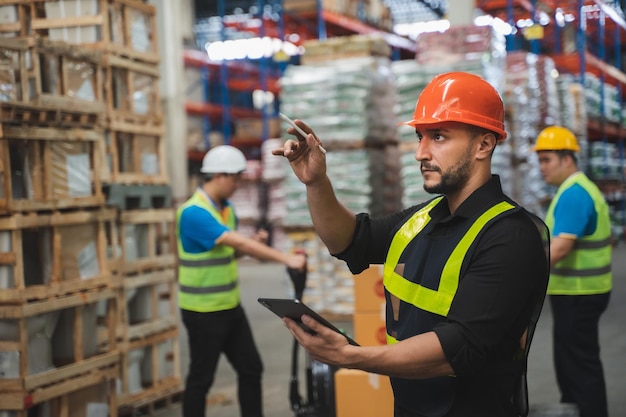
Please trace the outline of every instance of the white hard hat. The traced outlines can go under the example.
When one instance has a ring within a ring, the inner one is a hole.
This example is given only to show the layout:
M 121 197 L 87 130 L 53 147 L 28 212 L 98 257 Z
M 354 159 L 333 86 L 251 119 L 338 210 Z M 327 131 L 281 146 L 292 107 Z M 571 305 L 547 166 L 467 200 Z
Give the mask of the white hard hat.
M 202 165 L 200 172 L 203 173 L 223 173 L 234 174 L 243 172 L 246 168 L 246 159 L 243 153 L 238 149 L 229 145 L 221 145 L 213 148 L 207 152 L 203 158 Z

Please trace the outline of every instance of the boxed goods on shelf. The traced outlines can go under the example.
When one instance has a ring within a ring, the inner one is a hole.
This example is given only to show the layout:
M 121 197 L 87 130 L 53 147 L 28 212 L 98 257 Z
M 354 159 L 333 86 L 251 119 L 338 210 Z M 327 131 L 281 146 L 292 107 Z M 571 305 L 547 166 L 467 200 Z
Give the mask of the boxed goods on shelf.
M 298 118 L 307 122 L 315 131 L 326 147 L 335 143 L 342 144 L 381 145 L 397 141 L 397 129 L 394 108 L 397 103 L 396 90 L 391 71 L 391 59 L 384 57 L 365 57 L 335 60 L 316 65 L 289 66 L 280 81 L 282 87 L 281 98 L 281 111 L 293 119 Z
M 353 35 L 349 36 L 335 37 L 323 40 L 311 40 L 303 42 L 305 52 L 301 57 L 301 63 L 304 65 L 314 65 L 318 63 L 328 63 L 340 59 L 374 56 L 391 57 L 391 48 L 382 36 L 364 35 Z
M 137 126 L 127 123 L 111 123 L 111 127 L 105 130 L 105 138 L 100 144 L 101 150 L 105 156 L 106 161 L 103 165 L 101 173 L 103 182 L 109 183 L 166 185 L 169 180 L 167 173 L 167 163 L 165 153 L 165 139 L 163 135 L 161 126 Z
M 107 117 L 113 129 L 122 129 L 126 126 L 144 125 L 149 128 L 162 125 L 161 99 L 159 94 L 158 81 L 160 73 L 158 65 L 135 61 L 108 53 L 104 57 L 105 84 L 104 89 Z
M 101 189 L 99 142 L 103 141 L 104 133 L 98 129 L 68 128 L 29 124 L 9 124 L 2 121 L 2 133 L 0 133 L 0 212 L 10 213 L 19 211 L 60 209 L 76 207 L 97 206 L 104 204 L 104 196 Z
M 158 62 L 158 45 L 156 44 L 155 7 L 142 1 L 133 0 L 8 0 L 3 2 L 0 8 L 0 33 L 6 36 L 36 36 L 77 44 L 86 44 L 133 58 L 149 62 Z
M 116 290 L 109 288 L 100 288 L 60 297 L 51 297 L 37 302 L 11 305 L 7 304 L 0 305 L 0 340 L 0 354 L 2 362 L 11 365 L 0 377 L 0 410 L 22 410 L 37 404 L 66 395 L 77 390 L 76 385 L 87 386 L 105 380 L 114 378 L 118 371 L 119 352 L 116 345 L 115 332 L 117 321 L 117 303 Z
M 22 39 L 0 39 L 0 77 L 2 84 L 2 101 L 27 103 L 86 111 L 103 112 L 102 57 L 100 52 L 86 47 L 74 46 L 65 43 L 30 37 Z
M 177 327 L 133 341 L 127 344 L 122 348 L 121 359 L 121 370 L 118 381 L 118 404 L 122 410 L 135 410 L 140 409 L 147 404 L 153 404 L 156 400 L 170 398 L 181 393 L 183 384 L 180 373 L 180 350 L 178 340 L 179 335 Z
M 120 307 L 120 326 L 118 335 L 124 343 L 139 339 L 174 328 L 178 326 L 178 315 L 176 295 L 176 272 L 174 268 L 148 272 L 124 278 L 122 282 L 122 291 Z
M 171 208 L 163 208 L 161 209 L 129 210 L 119 212 L 119 232 L 123 269 L 120 271 L 125 277 L 146 272 L 176 267 L 175 211 Z
M 5 303 L 20 303 L 81 292 L 98 288 L 117 288 L 120 281 L 111 275 L 109 249 L 106 234 L 106 225 L 115 221 L 116 213 L 114 209 L 100 209 L 89 210 L 74 210 L 62 212 L 19 214 L 0 217 L 0 242 L 2 246 L 0 254 L 0 302 Z

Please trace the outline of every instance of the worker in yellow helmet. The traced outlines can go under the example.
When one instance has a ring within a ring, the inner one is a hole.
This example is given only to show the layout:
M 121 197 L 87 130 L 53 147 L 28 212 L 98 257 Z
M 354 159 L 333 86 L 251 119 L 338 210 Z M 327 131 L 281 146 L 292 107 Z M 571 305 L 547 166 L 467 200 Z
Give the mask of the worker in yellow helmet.
M 561 402 L 577 404 L 581 417 L 607 417 L 607 398 L 598 337 L 600 317 L 607 307 L 612 286 L 611 257 L 611 232 L 608 206 L 603 195 L 596 185 L 577 167 L 577 153 L 580 149 L 575 136 L 570 130 L 559 126 L 546 127 L 538 136 L 535 148 L 544 180 L 558 189 L 548 209 L 545 221 L 551 232 L 550 256 L 551 272 L 548 289 L 553 318 L 553 355 L 557 381 L 561 394 Z

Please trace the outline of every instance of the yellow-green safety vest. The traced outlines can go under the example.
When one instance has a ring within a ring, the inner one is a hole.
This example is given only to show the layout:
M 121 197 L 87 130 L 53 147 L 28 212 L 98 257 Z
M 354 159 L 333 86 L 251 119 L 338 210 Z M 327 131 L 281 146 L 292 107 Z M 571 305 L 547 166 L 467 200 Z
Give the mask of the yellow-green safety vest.
M 497 203 L 477 218 L 455 248 L 444 265 L 437 290 L 430 289 L 407 279 L 395 271 L 401 255 L 409 244 L 425 227 L 431 221 L 430 212 L 443 198 L 439 197 L 433 200 L 416 213 L 404 224 L 400 228 L 393 237 L 384 265 L 383 274 L 383 284 L 389 294 L 419 309 L 446 317 L 450 308 L 458 287 L 462 263 L 467 252 L 484 226 L 491 220 L 503 213 L 515 208 L 515 206 L 505 201 Z M 396 338 L 389 334 L 389 328 L 386 335 L 388 344 L 397 343 Z
M 593 234 L 577 239 L 573 248 L 564 259 L 555 264 L 551 271 L 547 292 L 551 295 L 588 295 L 605 293 L 611 291 L 612 285 L 611 258 L 612 254 L 610 221 L 608 205 L 599 189 L 587 176 L 581 172 L 571 176 L 561 184 L 548 209 L 545 222 L 551 231 L 555 225 L 554 210 L 561 196 L 565 190 L 576 184 L 580 185 L 592 198 L 597 216 L 597 225 Z
M 240 293 L 238 283 L 238 273 L 234 247 L 217 244 L 213 249 L 200 253 L 189 253 L 184 250 L 179 232 L 177 234 L 179 259 L 178 266 L 178 281 L 179 286 L 178 297 L 179 306 L 181 309 L 199 312 L 210 312 L 221 311 L 234 308 L 240 303 Z M 218 221 L 231 229 L 235 228 L 236 222 L 233 210 L 229 209 L 227 218 L 224 222 L 218 210 L 204 198 L 200 193 L 196 192 L 190 199 L 177 210 L 177 229 L 180 230 L 180 221 L 182 212 L 188 207 L 195 206 L 204 209 Z

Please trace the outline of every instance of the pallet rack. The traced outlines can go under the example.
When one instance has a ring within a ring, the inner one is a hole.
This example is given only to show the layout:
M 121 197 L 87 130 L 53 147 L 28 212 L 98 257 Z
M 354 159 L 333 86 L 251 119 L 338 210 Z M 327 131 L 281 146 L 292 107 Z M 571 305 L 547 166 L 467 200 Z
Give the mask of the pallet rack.
M 0 356 L 13 355 L 19 359 L 14 378 L 0 380 L 0 414 L 5 411 L 24 417 L 45 408 L 56 416 L 87 415 L 86 402 L 92 411 L 115 417 L 123 410 L 142 410 L 163 402 L 179 401 L 182 384 L 179 373 L 178 326 L 175 279 L 176 262 L 173 226 L 174 214 L 164 151 L 164 130 L 159 91 L 159 57 L 157 50 L 154 7 L 139 0 L 20 0 L 1 1 L 5 19 L 0 25 L 0 69 L 6 93 L 0 106 L 0 327 L 8 331 L 0 333 Z M 52 342 L 55 369 L 31 371 L 27 364 L 38 355 L 37 346 L 31 339 L 33 328 L 44 314 L 57 325 L 45 327 Z M 140 389 L 131 394 L 120 387 L 128 386 L 130 350 L 145 349 L 148 360 L 139 371 Z M 134 291 L 149 294 L 149 319 L 136 320 L 129 294 Z M 132 235 L 142 257 L 131 260 L 130 228 L 146 232 Z

